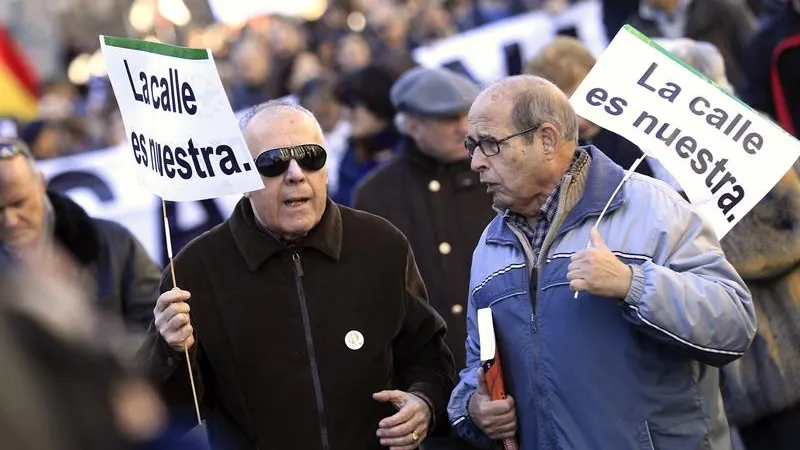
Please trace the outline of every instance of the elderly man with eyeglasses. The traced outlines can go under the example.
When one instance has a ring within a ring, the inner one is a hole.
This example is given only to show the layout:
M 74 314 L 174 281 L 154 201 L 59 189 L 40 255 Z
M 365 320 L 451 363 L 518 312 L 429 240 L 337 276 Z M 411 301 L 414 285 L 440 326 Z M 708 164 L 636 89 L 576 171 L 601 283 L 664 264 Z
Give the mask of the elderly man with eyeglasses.
M 445 322 L 430 305 L 409 244 L 401 232 L 382 218 L 334 204 L 327 196 L 324 142 L 320 126 L 311 113 L 292 103 L 273 101 L 254 107 L 242 121 L 243 134 L 265 184 L 263 189 L 245 194 L 228 220 L 186 246 L 174 260 L 175 278 L 180 289 L 173 289 L 170 271 L 165 272 L 149 338 L 141 353 L 145 367 L 172 407 L 192 411 L 192 394 L 183 354 L 187 346 L 212 449 L 375 450 L 386 447 L 401 450 L 417 448 L 430 432 L 450 432 L 445 408 L 456 378 L 452 356 L 444 342 Z
M 578 119 L 566 96 L 553 84 L 535 76 L 505 78 L 483 91 L 474 102 L 468 116 L 467 148 L 472 157 L 471 165 L 492 195 L 498 214 L 486 228 L 474 252 L 468 309 L 467 366 L 448 406 L 451 423 L 462 437 L 488 449 L 492 440 L 517 437 L 521 450 L 550 450 L 731 449 L 730 436 L 720 393 L 718 368 L 742 356 L 756 333 L 756 317 L 749 290 L 726 258 L 709 223 L 665 183 L 634 173 L 615 198 L 611 196 L 626 173 L 594 146 L 578 147 Z M 482 367 L 477 310 L 490 307 L 508 395 L 505 399 L 491 400 Z M 609 210 L 598 227 L 595 222 L 611 197 Z

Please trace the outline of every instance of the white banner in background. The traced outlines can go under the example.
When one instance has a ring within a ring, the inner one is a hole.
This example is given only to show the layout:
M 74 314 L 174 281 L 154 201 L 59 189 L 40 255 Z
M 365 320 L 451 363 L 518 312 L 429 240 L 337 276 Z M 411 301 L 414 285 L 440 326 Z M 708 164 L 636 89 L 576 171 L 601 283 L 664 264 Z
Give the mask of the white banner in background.
M 198 200 L 262 189 L 263 183 L 245 143 L 221 82 L 210 51 L 206 49 L 193 49 L 143 41 L 101 36 L 100 42 L 108 73 L 118 103 L 132 151 L 130 162 L 139 177 L 139 181 L 165 200 L 178 201 Z
M 466 72 L 478 83 L 486 85 L 509 75 L 514 66 L 520 68 L 558 34 L 571 29 L 595 56 L 600 56 L 608 41 L 602 19 L 602 3 L 598 0 L 585 0 L 575 4 L 559 14 L 551 14 L 540 11 L 531 12 L 493 23 L 417 48 L 412 55 L 421 66 L 432 67 L 447 67 L 457 71 Z
M 135 172 L 131 170 L 130 147 L 127 143 L 120 146 L 76 155 L 37 162 L 37 168 L 43 172 L 50 189 L 67 195 L 82 206 L 90 216 L 112 220 L 124 225 L 137 237 L 154 260 L 163 264 L 165 260 L 165 240 L 163 226 L 161 200 L 145 187 L 137 184 Z M 167 203 L 169 213 L 172 242 L 176 252 L 191 239 L 227 218 L 242 195 L 237 194 L 201 201 Z
M 571 103 L 579 115 L 626 138 L 660 161 L 677 180 L 691 201 L 712 224 L 720 239 L 764 197 L 787 172 L 800 155 L 800 143 L 781 128 L 691 69 L 632 27 L 627 26 L 618 33 L 593 69 L 571 97 Z

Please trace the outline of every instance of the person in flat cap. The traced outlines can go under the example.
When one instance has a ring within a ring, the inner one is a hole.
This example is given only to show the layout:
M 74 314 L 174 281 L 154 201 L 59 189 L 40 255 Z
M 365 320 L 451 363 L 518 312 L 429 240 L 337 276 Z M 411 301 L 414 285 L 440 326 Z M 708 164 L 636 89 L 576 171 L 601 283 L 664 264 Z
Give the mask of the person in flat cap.
M 447 341 L 459 369 L 465 367 L 466 303 L 472 252 L 484 228 L 494 216 L 491 199 L 470 166 L 464 143 L 467 128 L 466 115 L 481 87 L 469 79 L 447 69 L 418 67 L 406 72 L 391 86 L 391 101 L 397 111 L 395 122 L 403 137 L 400 150 L 394 157 L 363 179 L 355 188 L 354 207 L 383 217 L 400 229 L 409 239 L 432 304 L 448 324 Z M 425 450 L 474 448 L 454 438 L 430 438 L 422 445 Z

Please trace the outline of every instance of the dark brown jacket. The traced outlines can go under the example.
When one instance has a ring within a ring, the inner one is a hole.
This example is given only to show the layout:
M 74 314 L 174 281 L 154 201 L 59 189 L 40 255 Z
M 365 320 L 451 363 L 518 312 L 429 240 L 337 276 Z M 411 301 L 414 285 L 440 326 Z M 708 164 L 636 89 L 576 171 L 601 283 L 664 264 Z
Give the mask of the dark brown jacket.
M 192 355 L 210 439 L 216 449 L 322 449 L 341 450 L 382 448 L 375 435 L 379 420 L 396 412 L 392 406 L 375 402 L 370 395 L 386 388 L 422 392 L 433 402 L 436 423 L 447 432 L 446 404 L 456 378 L 451 355 L 444 343 L 445 323 L 427 303 L 425 290 L 407 241 L 397 229 L 381 218 L 338 206 L 329 200 L 320 224 L 295 248 L 289 248 L 257 225 L 248 199 L 240 200 L 230 219 L 189 244 L 175 259 L 176 278 L 180 287 L 191 292 L 191 315 L 197 341 Z M 168 403 L 190 410 L 192 404 L 185 364 L 152 329 L 142 353 L 150 375 L 161 388 Z M 358 330 L 364 337 L 363 347 L 351 351 L 344 338 L 352 330 Z M 168 270 L 161 285 L 162 292 L 173 287 Z
M 463 368 L 465 363 L 466 309 L 472 254 L 484 229 L 495 215 L 491 199 L 476 173 L 470 170 L 470 163 L 467 159 L 450 164 L 442 164 L 421 153 L 411 141 L 405 140 L 402 153 L 370 175 L 356 190 L 354 207 L 384 217 L 401 230 L 410 242 L 429 294 L 430 302 L 447 321 L 447 343 L 453 353 L 457 368 Z

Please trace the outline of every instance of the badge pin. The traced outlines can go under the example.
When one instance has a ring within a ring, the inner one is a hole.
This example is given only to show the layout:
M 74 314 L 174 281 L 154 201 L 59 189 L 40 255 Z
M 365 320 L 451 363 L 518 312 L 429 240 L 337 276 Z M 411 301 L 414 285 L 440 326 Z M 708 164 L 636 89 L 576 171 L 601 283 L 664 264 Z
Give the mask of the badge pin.
M 354 350 L 358 350 L 363 347 L 364 343 L 364 337 L 362 333 L 356 330 L 350 330 L 345 336 L 345 343 L 349 349 Z

